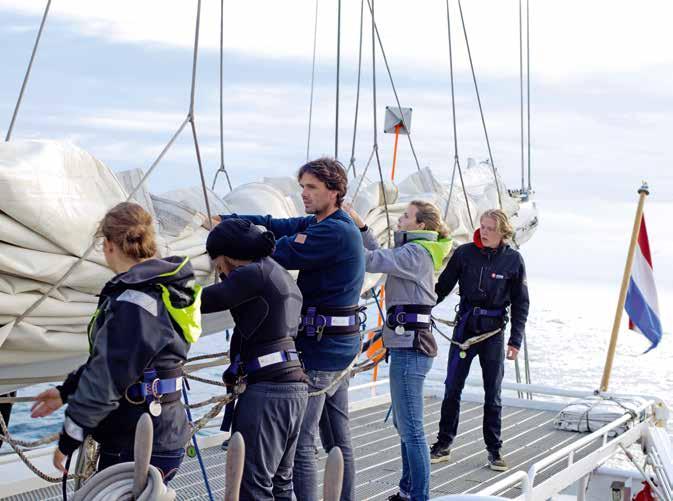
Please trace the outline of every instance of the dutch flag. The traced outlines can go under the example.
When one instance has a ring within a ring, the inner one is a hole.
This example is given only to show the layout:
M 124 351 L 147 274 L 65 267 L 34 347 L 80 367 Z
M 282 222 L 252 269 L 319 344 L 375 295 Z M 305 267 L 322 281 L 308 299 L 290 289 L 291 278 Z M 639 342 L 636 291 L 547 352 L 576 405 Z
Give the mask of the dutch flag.
M 651 256 L 644 215 L 643 214 L 639 232 L 625 305 L 625 309 L 629 317 L 629 328 L 642 334 L 650 340 L 651 344 L 649 351 L 657 346 L 662 336 L 662 329 L 659 312 L 657 294 L 654 280 Z

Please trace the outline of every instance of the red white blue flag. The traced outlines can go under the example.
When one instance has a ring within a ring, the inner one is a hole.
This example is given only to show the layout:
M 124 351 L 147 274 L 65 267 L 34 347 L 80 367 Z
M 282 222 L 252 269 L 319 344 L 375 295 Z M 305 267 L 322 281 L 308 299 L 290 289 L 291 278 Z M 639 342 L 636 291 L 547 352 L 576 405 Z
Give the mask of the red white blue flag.
M 656 347 L 661 339 L 663 333 L 659 311 L 657 293 L 654 280 L 652 262 L 649 243 L 644 215 L 643 216 L 639 232 L 625 305 L 625 309 L 629 317 L 629 329 L 642 333 L 652 343 L 648 351 Z

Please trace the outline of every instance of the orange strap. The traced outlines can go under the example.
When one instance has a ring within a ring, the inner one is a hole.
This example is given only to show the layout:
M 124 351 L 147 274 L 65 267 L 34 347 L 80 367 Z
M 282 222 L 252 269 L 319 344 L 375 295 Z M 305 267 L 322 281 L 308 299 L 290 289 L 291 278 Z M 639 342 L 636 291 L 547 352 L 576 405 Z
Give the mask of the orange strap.
M 402 124 L 397 124 L 395 127 L 395 137 L 392 168 L 391 176 L 391 180 L 394 180 L 395 176 L 395 170 L 397 158 L 398 143 L 400 130 L 402 126 Z

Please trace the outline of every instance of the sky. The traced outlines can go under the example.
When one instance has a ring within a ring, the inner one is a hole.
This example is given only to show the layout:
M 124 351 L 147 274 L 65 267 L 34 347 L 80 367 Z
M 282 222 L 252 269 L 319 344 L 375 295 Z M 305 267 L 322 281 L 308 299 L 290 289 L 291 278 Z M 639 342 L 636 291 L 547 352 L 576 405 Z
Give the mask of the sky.
M 669 146 L 673 125 L 673 35 L 669 27 L 673 4 L 663 1 L 539 1 L 531 2 L 530 18 L 531 118 L 531 172 L 541 224 L 535 237 L 523 248 L 531 281 L 602 284 L 618 292 L 640 184 L 647 179 L 652 191 L 645 208 L 665 330 L 672 331 L 673 247 L 670 218 L 673 213 L 673 156 Z M 197 1 L 93 2 L 82 0 L 58 0 L 53 3 L 13 137 L 68 140 L 78 144 L 116 170 L 149 166 L 187 115 Z M 306 158 L 315 4 L 314 0 L 224 2 L 224 159 L 235 186 L 271 175 L 291 175 Z M 402 106 L 413 107 L 412 136 L 421 166 L 430 166 L 438 177 L 448 181 L 454 153 L 449 78 L 446 5 L 442 0 L 379 0 L 375 6 L 379 31 Z M 496 166 L 511 189 L 520 183 L 519 12 L 516 0 L 465 0 L 462 7 Z M 33 0 L 0 0 L 0 134 L 5 135 L 45 2 Z M 203 0 L 195 114 L 207 181 L 219 167 L 219 1 Z M 315 96 L 310 157 L 334 153 L 337 0 L 319 0 Z M 458 154 L 464 166 L 468 157 L 484 160 L 487 154 L 456 0 L 449 0 L 454 57 Z M 347 163 L 350 157 L 357 84 L 360 1 L 342 1 L 339 158 Z M 159 193 L 199 182 L 191 136 L 185 131 L 150 179 L 151 190 Z M 372 70 L 370 19 L 366 0 L 359 124 L 355 152 L 356 164 L 362 168 L 373 146 Z M 396 105 L 380 49 L 376 61 L 378 120 L 382 130 L 384 107 Z M 416 169 L 407 141 L 400 141 L 397 175 L 399 180 Z M 393 137 L 378 131 L 378 144 L 386 174 L 392 162 Z M 217 191 L 227 193 L 222 177 Z

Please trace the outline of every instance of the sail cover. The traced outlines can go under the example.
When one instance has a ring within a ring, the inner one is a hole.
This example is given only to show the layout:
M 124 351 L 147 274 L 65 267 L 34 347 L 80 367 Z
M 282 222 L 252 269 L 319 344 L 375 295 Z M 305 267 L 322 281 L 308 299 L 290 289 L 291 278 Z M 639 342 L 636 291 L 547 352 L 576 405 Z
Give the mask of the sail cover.
M 116 173 L 90 154 L 71 144 L 53 141 L 14 141 L 0 144 L 0 393 L 44 381 L 58 381 L 87 358 L 86 326 L 98 303 L 96 295 L 114 274 L 106 266 L 101 250 L 96 247 L 55 290 L 48 292 L 84 254 L 94 242 L 93 235 L 107 210 L 126 199 L 144 177 L 141 170 Z M 482 211 L 498 206 L 497 188 L 490 165 L 480 164 L 468 167 L 464 173 L 467 194 L 458 185 L 451 189 L 438 181 L 429 169 L 422 170 L 395 185 L 361 177 L 351 181 L 348 197 L 384 246 L 387 241 L 388 218 L 393 226 L 410 200 L 419 199 L 432 201 L 444 211 L 455 243 L 470 242 L 473 227 Z M 185 188 L 158 195 L 152 194 L 143 184 L 132 198 L 155 216 L 160 255 L 189 255 L 199 281 L 205 285 L 214 278 L 205 248 L 207 233 L 203 192 L 201 187 Z M 222 198 L 209 190 L 209 204 L 214 213 L 269 213 L 276 217 L 292 217 L 304 214 L 297 183 L 293 178 L 282 177 L 241 185 Z M 511 197 L 499 179 L 504 210 L 512 216 L 519 245 L 529 238 L 537 224 L 536 209 L 530 201 L 524 204 Z M 229 314 L 205 315 L 203 328 L 210 333 L 233 327 Z M 18 324 L 17 319 L 47 292 L 50 296 Z M 381 276 L 368 276 L 362 291 L 368 290 L 381 280 Z

